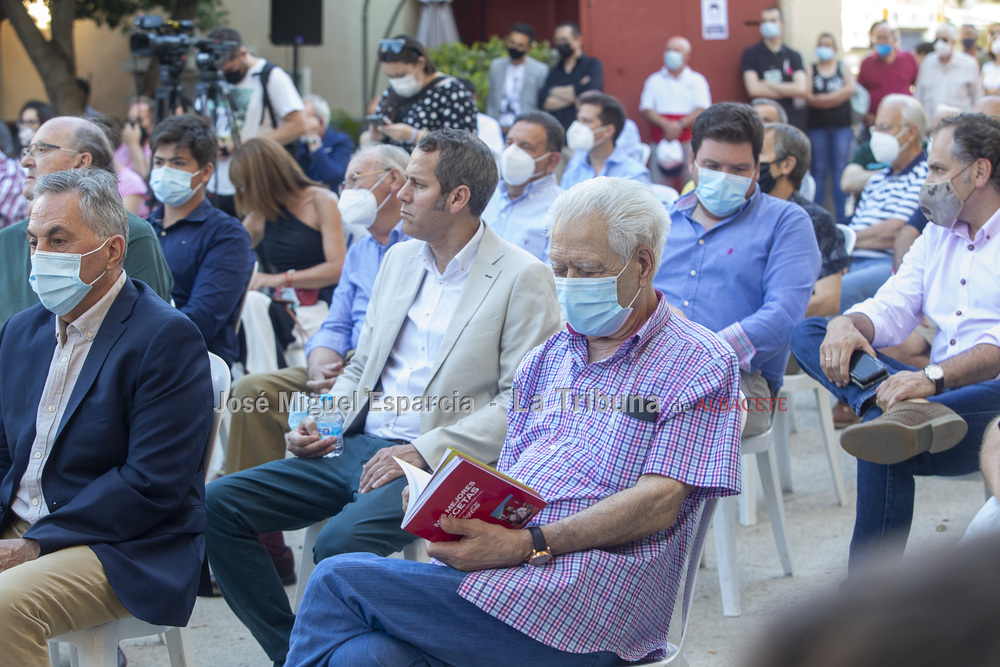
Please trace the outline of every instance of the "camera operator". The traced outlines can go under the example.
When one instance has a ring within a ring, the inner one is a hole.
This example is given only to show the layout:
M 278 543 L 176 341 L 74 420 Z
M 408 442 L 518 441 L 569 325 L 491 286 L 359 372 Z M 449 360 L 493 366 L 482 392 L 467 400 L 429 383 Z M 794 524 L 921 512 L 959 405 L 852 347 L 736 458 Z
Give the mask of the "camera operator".
M 209 33 L 208 39 L 233 42 L 239 45 L 222 66 L 223 75 L 233 87 L 234 113 L 240 128 L 241 142 L 256 137 L 268 137 L 282 144 L 292 143 L 306 132 L 302 100 L 288 74 L 278 67 L 262 58 L 255 57 L 248 52 L 239 33 L 232 28 L 218 28 Z M 234 188 L 229 178 L 230 161 L 233 150 L 232 131 L 224 115 L 217 120 L 216 130 L 220 140 L 220 153 L 216 174 L 209 183 L 208 190 L 215 195 L 216 206 L 235 216 Z

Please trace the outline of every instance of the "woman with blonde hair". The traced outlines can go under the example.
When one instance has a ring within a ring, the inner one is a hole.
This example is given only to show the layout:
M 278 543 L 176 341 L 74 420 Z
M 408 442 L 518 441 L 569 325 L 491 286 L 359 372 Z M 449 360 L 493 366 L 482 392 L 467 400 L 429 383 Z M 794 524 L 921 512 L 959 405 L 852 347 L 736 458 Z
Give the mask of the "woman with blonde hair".
M 288 287 L 294 288 L 302 305 L 312 305 L 319 299 L 329 304 L 333 289 L 339 279 L 346 248 L 336 195 L 321 184 L 308 178 L 284 147 L 270 138 L 254 138 L 245 142 L 235 154 L 231 165 L 230 176 L 235 189 L 235 204 L 261 260 L 261 267 L 252 284 L 252 289 Z

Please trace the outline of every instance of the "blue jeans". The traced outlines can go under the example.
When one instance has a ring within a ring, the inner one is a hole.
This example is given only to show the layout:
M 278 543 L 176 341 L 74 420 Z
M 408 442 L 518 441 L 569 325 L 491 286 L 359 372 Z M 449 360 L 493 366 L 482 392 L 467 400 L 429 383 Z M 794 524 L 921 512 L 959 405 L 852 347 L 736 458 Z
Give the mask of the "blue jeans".
M 897 464 L 887 465 L 858 460 L 856 520 L 850 550 L 849 568 L 854 569 L 871 554 L 886 555 L 902 554 L 910 527 L 913 513 L 914 475 L 955 476 L 978 471 L 978 455 L 985 428 L 1000 412 L 1000 379 L 976 384 L 950 389 L 928 399 L 946 406 L 961 416 L 968 424 L 968 432 L 964 439 L 953 448 L 937 454 L 924 453 Z M 791 351 L 804 371 L 822 384 L 836 397 L 861 415 L 861 406 L 877 392 L 877 386 L 863 391 L 853 384 L 841 388 L 828 381 L 821 368 L 819 348 L 826 334 L 827 319 L 813 316 L 796 326 L 791 335 Z M 918 370 L 879 353 L 878 358 L 887 366 L 890 373 Z M 874 405 L 861 416 L 866 423 L 881 415 L 882 411 Z
M 812 128 L 807 131 L 811 147 L 811 160 L 810 171 L 816 183 L 816 190 L 813 202 L 824 206 L 827 177 L 831 179 L 835 213 L 834 217 L 837 221 L 845 215 L 846 194 L 840 188 L 841 175 L 850 158 L 850 148 L 853 137 L 853 132 L 850 126 L 834 128 Z
M 320 562 L 310 579 L 294 626 L 287 667 L 382 665 L 389 667 L 444 667 L 449 666 L 506 667 L 514 665 L 546 665 L 556 667 L 600 667 L 619 664 L 618 655 L 608 652 L 577 654 L 557 650 L 531 638 L 490 615 L 456 593 L 465 574 L 449 567 L 377 557 L 370 554 L 346 554 Z
M 295 617 L 291 610 L 286 592 L 265 548 L 258 540 L 259 534 L 304 528 L 326 518 L 333 517 L 318 535 L 313 557 L 316 562 L 339 553 L 366 552 L 387 555 L 397 551 L 416 538 L 399 527 L 402 521 L 401 494 L 406 479 L 401 477 L 366 494 L 357 494 L 363 465 L 379 450 L 394 443 L 361 435 L 350 435 L 345 438 L 344 454 L 336 458 L 282 459 L 220 478 L 206 486 L 206 506 L 208 521 L 206 544 L 209 561 L 223 596 L 235 614 L 249 629 L 272 661 L 280 663 L 285 659 Z
M 892 259 L 889 255 L 883 258 L 852 258 L 851 266 L 849 272 L 843 276 L 841 289 L 840 314 L 854 305 L 872 297 L 891 275 L 892 271 Z

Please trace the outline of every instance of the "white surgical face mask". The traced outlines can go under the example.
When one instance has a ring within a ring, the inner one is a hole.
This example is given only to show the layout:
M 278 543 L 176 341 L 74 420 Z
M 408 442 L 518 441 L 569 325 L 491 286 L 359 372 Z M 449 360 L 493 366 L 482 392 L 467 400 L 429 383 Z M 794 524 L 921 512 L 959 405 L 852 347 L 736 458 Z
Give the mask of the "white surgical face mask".
M 877 131 L 871 134 L 870 148 L 876 161 L 892 165 L 899 156 L 902 149 L 898 141 L 898 134 L 894 135 L 886 132 Z
M 422 85 L 412 73 L 406 76 L 389 79 L 389 83 L 395 93 L 401 97 L 408 98 L 412 97 L 421 91 Z
M 338 209 L 341 215 L 342 223 L 346 225 L 361 225 L 368 229 L 374 224 L 378 212 L 390 198 L 388 194 L 379 205 L 372 190 L 380 184 L 391 172 L 387 171 L 371 188 L 357 188 L 345 189 L 340 195 L 338 202 Z
M 18 138 L 21 145 L 25 147 L 29 146 L 36 130 L 27 126 L 21 126 L 18 131 Z
M 31 268 L 29 276 L 29 284 L 45 308 L 58 316 L 64 316 L 75 308 L 85 297 L 95 283 L 105 275 L 106 270 L 91 283 L 84 283 L 80 276 L 82 257 L 98 252 L 107 244 L 110 238 L 95 249 L 84 254 L 51 252 L 36 250 L 31 256 Z
M 939 39 L 934 42 L 934 52 L 941 58 L 948 58 L 952 54 L 953 48 L 951 44 L 944 40 Z
M 1000 38 L 998 38 L 993 40 L 990 46 L 991 53 L 994 55 L 1000 55 Z
M 566 133 L 567 146 L 574 151 L 590 151 L 597 145 L 607 139 L 607 135 L 600 140 L 596 139 L 594 130 L 579 121 L 573 121 Z
M 515 144 L 510 144 L 502 153 L 500 159 L 500 170 L 504 181 L 510 186 L 516 187 L 525 184 L 536 175 L 535 165 L 539 161 L 548 158 L 548 152 L 539 158 L 535 158 Z

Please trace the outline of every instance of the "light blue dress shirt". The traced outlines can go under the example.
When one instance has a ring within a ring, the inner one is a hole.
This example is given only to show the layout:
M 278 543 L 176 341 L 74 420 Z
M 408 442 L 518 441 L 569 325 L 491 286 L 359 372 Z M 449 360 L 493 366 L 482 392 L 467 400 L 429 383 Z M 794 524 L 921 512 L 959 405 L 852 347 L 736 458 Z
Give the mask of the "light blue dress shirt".
M 547 265 L 551 239 L 547 232 L 551 222 L 547 214 L 551 205 L 563 190 L 557 183 L 553 173 L 542 178 L 527 183 L 520 197 L 512 200 L 506 183 L 502 179 L 482 215 L 483 221 L 488 225 L 504 240 L 526 250 Z
M 568 163 L 562 178 L 561 185 L 563 189 L 568 189 L 581 182 L 599 176 L 618 177 L 636 180 L 647 184 L 651 182 L 649 172 L 647 168 L 628 156 L 620 147 L 616 146 L 605 162 L 601 173 L 597 174 L 590 163 L 588 151 L 576 151 Z

